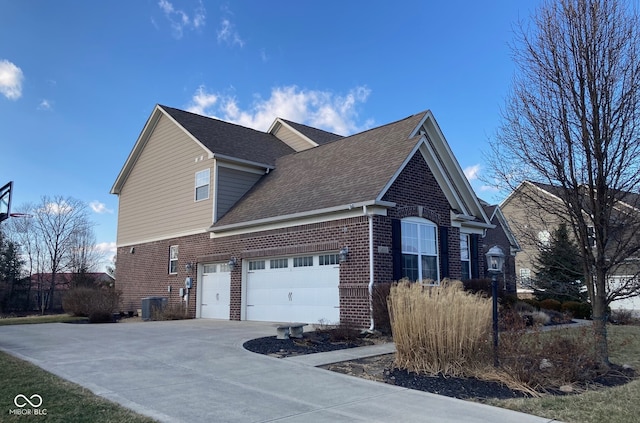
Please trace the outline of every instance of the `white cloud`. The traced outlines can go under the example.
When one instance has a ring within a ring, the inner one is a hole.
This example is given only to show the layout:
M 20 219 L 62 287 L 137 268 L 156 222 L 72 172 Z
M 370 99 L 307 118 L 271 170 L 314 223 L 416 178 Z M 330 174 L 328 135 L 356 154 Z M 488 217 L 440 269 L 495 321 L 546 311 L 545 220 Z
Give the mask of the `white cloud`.
M 96 213 L 100 214 L 104 214 L 106 213 L 113 214 L 113 210 L 107 208 L 105 204 L 98 201 L 93 201 L 89 203 L 90 208 Z
M 7 60 L 0 60 L 0 93 L 10 100 L 16 100 L 22 96 L 22 82 L 24 78 L 22 70 L 13 63 Z
M 64 201 L 62 201 L 55 203 L 47 203 L 44 208 L 39 210 L 41 212 L 54 215 L 71 213 L 73 211 L 73 207 Z
M 480 191 L 485 192 L 499 192 L 500 190 L 495 186 L 486 185 L 482 185 L 480 188 Z
M 481 169 L 481 165 L 479 164 L 475 164 L 475 165 L 467 167 L 463 171 L 468 180 L 471 181 L 478 179 L 478 175 L 479 175 Z
M 235 26 L 228 18 L 223 18 L 221 21 L 220 26 L 217 32 L 217 39 L 219 43 L 223 42 L 231 46 L 237 45 L 242 48 L 244 46 L 244 42 L 235 28 Z
M 192 112 L 228 121 L 263 131 L 268 129 L 277 116 L 289 120 L 305 124 L 343 135 L 347 135 L 367 129 L 373 125 L 373 121 L 367 120 L 362 125 L 358 123 L 358 106 L 366 101 L 371 92 L 369 88 L 361 86 L 352 89 L 345 95 L 339 95 L 329 91 L 311 90 L 300 89 L 296 86 L 277 87 L 272 89 L 270 98 L 266 99 L 257 96 L 251 106 L 246 110 L 242 110 L 234 97 L 213 93 L 207 93 L 205 86 L 200 86 L 193 96 L 190 104 L 187 109 Z
M 51 104 L 47 99 L 43 99 L 39 104 L 37 108 L 39 110 L 50 110 L 52 109 L 52 105 Z
M 196 113 L 202 115 L 207 115 L 207 109 L 208 109 L 215 105 L 218 100 L 218 95 L 206 92 L 205 86 L 200 86 L 196 91 L 192 98 L 192 103 L 187 110 L 191 112 Z
M 167 0 L 159 0 L 158 5 L 171 25 L 174 37 L 178 39 L 182 38 L 185 29 L 198 30 L 206 25 L 206 11 L 201 1 L 199 1 L 198 5 L 190 16 L 186 11 L 174 8 L 173 4 Z M 152 23 L 157 26 L 156 22 L 152 19 Z
M 111 257 L 116 254 L 117 249 L 116 244 L 115 242 L 100 242 L 102 243 L 95 244 L 94 247 L 95 251 L 105 255 L 109 255 Z

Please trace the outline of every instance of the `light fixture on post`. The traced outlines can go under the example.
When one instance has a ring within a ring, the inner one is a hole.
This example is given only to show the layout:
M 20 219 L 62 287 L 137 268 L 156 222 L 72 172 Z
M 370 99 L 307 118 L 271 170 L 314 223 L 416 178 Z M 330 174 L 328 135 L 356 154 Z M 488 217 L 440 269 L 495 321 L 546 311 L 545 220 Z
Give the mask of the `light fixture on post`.
M 185 265 L 185 270 L 187 273 L 191 273 L 193 271 L 194 265 L 192 262 L 187 262 Z
M 493 324 L 493 337 L 494 359 L 494 366 L 498 367 L 499 363 L 498 358 L 498 302 L 497 298 L 498 294 L 497 285 L 497 278 L 502 272 L 505 259 L 504 251 L 498 246 L 493 246 L 486 252 L 487 265 L 487 269 L 492 278 L 492 290 Z
M 339 262 L 341 263 L 346 262 L 348 257 L 349 251 L 348 246 L 347 248 L 346 246 L 341 249 L 340 250 L 338 256 L 339 254 Z
M 237 260 L 236 257 L 231 257 L 231 258 L 228 263 L 228 264 L 230 271 L 233 271 L 235 268 L 237 264 Z

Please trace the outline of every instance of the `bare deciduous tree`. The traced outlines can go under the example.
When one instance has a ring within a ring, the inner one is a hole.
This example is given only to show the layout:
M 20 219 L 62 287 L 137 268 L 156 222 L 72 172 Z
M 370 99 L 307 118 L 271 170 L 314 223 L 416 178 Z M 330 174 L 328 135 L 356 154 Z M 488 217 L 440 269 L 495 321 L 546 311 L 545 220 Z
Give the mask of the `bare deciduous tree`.
M 614 0 L 560 0 L 544 2 L 533 16 L 531 26 L 521 24 L 516 31 L 517 36 L 513 51 L 518 71 L 503 113 L 503 122 L 493 148 L 491 166 L 498 181 L 513 189 L 521 180 L 531 180 L 555 186 L 562 205 L 556 208 L 551 202 L 532 197 L 528 199 L 542 209 L 568 222 L 581 251 L 585 282 L 593 309 L 594 329 L 594 343 L 598 360 L 608 365 L 606 308 L 611 300 L 635 293 L 635 289 L 612 292 L 606 281 L 615 269 L 640 252 L 640 221 L 638 212 L 640 205 L 640 23 L 637 10 L 627 3 Z
M 58 275 L 63 272 L 86 272 L 92 270 L 97 262 L 97 254 L 94 249 L 95 239 L 92 222 L 90 221 L 86 204 L 74 198 L 58 196 L 53 197 L 43 196 L 39 204 L 31 204 L 23 205 L 21 209 L 32 217 L 24 219 L 16 219 L 12 222 L 11 229 L 17 242 L 21 247 L 29 268 L 30 275 L 48 273 L 50 276 L 47 281 L 40 281 L 41 310 L 51 309 L 58 280 Z M 44 289 L 48 290 L 48 295 L 45 295 Z

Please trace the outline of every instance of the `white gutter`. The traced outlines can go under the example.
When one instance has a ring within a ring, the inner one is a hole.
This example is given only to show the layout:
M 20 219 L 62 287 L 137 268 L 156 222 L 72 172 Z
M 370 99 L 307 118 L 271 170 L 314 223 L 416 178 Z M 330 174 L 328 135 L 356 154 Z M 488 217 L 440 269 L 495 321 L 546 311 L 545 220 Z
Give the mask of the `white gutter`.
M 370 326 L 369 331 L 373 331 L 375 326 L 373 314 L 373 297 L 374 275 L 374 254 L 373 247 L 374 249 L 373 240 L 373 215 L 367 212 L 367 205 L 363 205 L 363 213 L 368 217 L 369 233 L 369 273 L 370 275 L 369 280 L 368 291 L 369 295 L 370 317 Z
M 208 228 L 208 231 L 216 233 L 223 232 L 235 229 L 240 229 L 263 225 L 272 223 L 276 223 L 314 216 L 333 213 L 346 210 L 351 210 L 355 208 L 369 206 L 394 207 L 396 204 L 392 202 L 371 200 L 357 203 L 345 204 L 326 208 L 294 213 L 286 215 L 282 215 L 258 219 L 251 221 L 245 221 L 226 225 L 216 226 L 213 225 Z

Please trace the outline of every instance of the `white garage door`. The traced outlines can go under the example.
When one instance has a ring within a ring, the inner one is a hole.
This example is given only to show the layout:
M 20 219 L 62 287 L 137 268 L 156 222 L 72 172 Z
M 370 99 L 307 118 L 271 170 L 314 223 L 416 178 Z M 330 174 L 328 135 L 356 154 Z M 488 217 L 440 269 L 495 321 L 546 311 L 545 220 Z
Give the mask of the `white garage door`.
M 247 278 L 246 320 L 263 321 L 317 323 L 322 320 L 328 323 L 338 323 L 340 318 L 339 307 L 339 263 L 337 254 L 311 256 L 250 260 Z
M 203 269 L 201 299 L 201 318 L 208 318 L 229 319 L 230 315 L 230 273 L 228 264 L 218 263 L 220 264 L 204 264 Z

